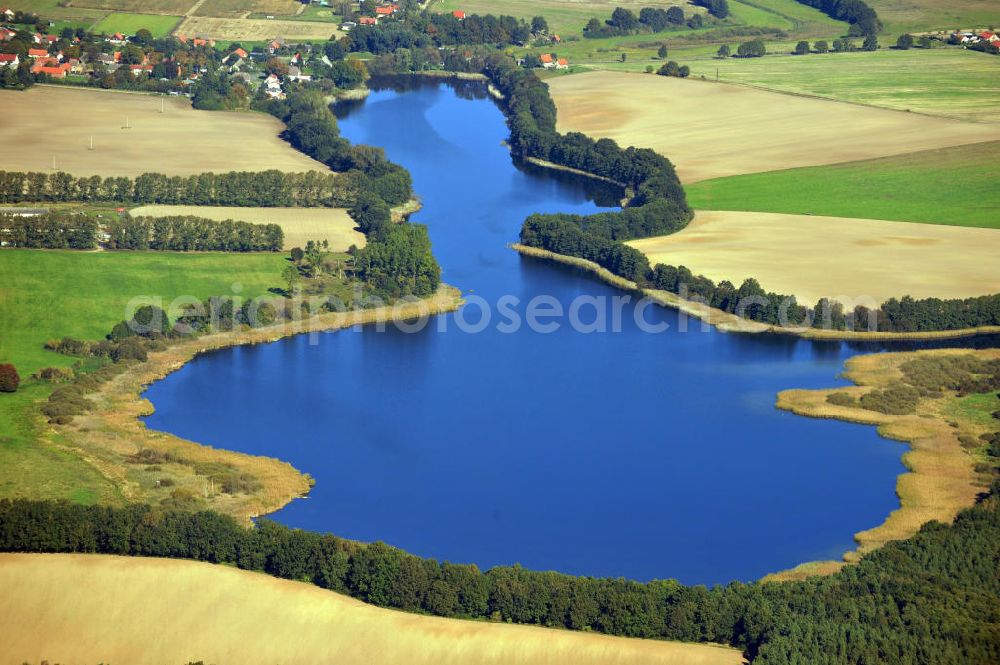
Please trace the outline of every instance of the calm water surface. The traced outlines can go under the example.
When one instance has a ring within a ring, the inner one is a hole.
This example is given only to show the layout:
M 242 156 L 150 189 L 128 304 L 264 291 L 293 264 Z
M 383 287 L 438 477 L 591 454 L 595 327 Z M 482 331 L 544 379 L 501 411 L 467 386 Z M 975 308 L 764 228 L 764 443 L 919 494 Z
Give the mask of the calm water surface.
M 478 322 L 479 308 L 441 317 L 421 333 L 345 331 L 211 353 L 152 386 L 145 395 L 157 406 L 148 426 L 219 447 L 281 458 L 317 479 L 313 492 L 272 516 L 285 524 L 362 540 L 382 540 L 420 555 L 481 565 L 514 564 L 579 574 L 647 579 L 673 577 L 690 584 L 748 580 L 804 561 L 838 556 L 853 546 L 852 533 L 877 525 L 898 505 L 894 490 L 904 446 L 877 437 L 874 428 L 796 417 L 772 407 L 780 389 L 836 386 L 844 360 L 858 352 L 844 345 L 707 332 L 679 332 L 676 312 L 657 308 L 645 313 L 648 321 L 672 326 L 661 335 L 641 332 L 626 304 L 621 333 L 578 333 L 564 325 L 553 333 L 497 331 L 498 311 L 485 331 L 474 335 L 459 330 L 455 316 Z M 343 113 L 342 133 L 353 142 L 384 146 L 390 158 L 409 168 L 425 207 L 412 221 L 427 224 L 447 282 L 491 302 L 506 294 L 525 302 L 544 293 L 566 304 L 579 295 L 616 297 L 622 294 L 578 272 L 521 258 L 507 247 L 530 212 L 593 212 L 607 195 L 575 180 L 516 169 L 503 142 L 508 134 L 500 111 L 473 88 L 431 84 L 407 91 L 382 90 Z

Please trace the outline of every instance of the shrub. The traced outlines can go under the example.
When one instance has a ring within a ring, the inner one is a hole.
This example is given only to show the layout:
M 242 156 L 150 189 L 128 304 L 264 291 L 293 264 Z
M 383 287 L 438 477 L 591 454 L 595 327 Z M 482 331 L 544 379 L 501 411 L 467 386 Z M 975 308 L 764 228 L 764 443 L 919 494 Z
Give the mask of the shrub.
M 834 393 L 827 396 L 826 401 L 831 404 L 838 406 L 851 407 L 857 407 L 857 399 L 848 393 L 842 392 L 837 393 Z
M 38 370 L 33 376 L 33 378 L 54 383 L 63 383 L 74 379 L 74 371 L 70 368 L 49 367 Z
M 920 391 L 910 386 L 896 386 L 880 390 L 874 390 L 864 395 L 860 399 L 861 406 L 866 409 L 890 415 L 906 415 L 914 413 L 920 399 Z
M 148 356 L 145 348 L 140 340 L 134 337 L 124 339 L 117 344 L 111 352 L 111 357 L 113 361 L 118 362 L 129 360 L 137 360 L 141 362 L 146 361 Z
M 8 392 L 13 393 L 18 389 L 20 382 L 20 378 L 13 364 L 0 364 L 0 392 Z

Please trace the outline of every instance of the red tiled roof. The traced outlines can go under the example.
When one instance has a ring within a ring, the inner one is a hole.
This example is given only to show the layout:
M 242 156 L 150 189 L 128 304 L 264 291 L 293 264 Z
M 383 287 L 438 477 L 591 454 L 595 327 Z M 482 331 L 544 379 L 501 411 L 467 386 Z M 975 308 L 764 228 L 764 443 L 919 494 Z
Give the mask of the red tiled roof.
M 17 58 L 17 54 L 12 54 L 0 53 L 0 62 L 12 62 Z
M 378 21 L 372 17 L 363 16 L 358 19 L 359 24 L 364 25 L 375 25 Z
M 542 54 L 540 57 L 540 61 L 543 63 L 549 63 L 553 62 L 553 58 L 552 58 L 551 54 Z
M 236 48 L 233 53 L 242 58 L 247 58 L 248 54 L 245 50 L 241 48 Z
M 376 15 L 391 15 L 394 10 L 390 7 L 380 6 L 375 8 Z
M 42 73 L 59 78 L 65 77 L 66 73 L 66 70 L 60 67 L 53 67 L 38 65 L 36 65 L 31 68 L 31 73 Z
M 559 65 L 568 65 L 568 60 L 564 58 L 561 58 L 557 61 Z
M 463 19 L 467 16 L 463 10 L 456 10 L 454 11 L 453 12 L 453 16 L 459 19 Z
M 29 49 L 27 54 L 31 57 L 44 57 L 48 56 L 48 51 L 44 49 Z

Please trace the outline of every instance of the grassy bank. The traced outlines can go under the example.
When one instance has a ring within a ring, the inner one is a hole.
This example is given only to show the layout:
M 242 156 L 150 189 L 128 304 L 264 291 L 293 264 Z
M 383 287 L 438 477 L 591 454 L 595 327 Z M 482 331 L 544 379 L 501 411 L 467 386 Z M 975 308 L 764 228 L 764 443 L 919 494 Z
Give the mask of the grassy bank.
M 851 561 L 889 541 L 905 539 L 914 534 L 927 521 L 934 520 L 949 523 L 959 511 L 969 506 L 989 484 L 988 472 L 979 473 L 975 466 L 983 459 L 981 434 L 997 431 L 1000 423 L 983 411 L 995 403 L 986 395 L 957 396 L 953 390 L 943 390 L 940 395 L 922 395 L 907 413 L 896 415 L 872 410 L 857 403 L 831 403 L 827 398 L 834 394 L 856 400 L 869 393 L 907 386 L 900 366 L 915 359 L 937 359 L 960 356 L 991 360 L 1000 358 L 1000 349 L 979 350 L 941 349 L 937 350 L 857 356 L 848 361 L 845 375 L 856 387 L 821 390 L 789 390 L 778 394 L 777 407 L 803 416 L 835 419 L 877 426 L 881 436 L 908 443 L 911 449 L 902 457 L 908 472 L 898 477 L 897 486 L 900 508 L 892 512 L 882 524 L 856 534 L 857 550 L 846 554 L 844 560 Z M 786 579 L 800 576 L 802 571 L 794 569 L 768 579 Z M 835 562 L 819 562 L 804 570 L 817 570 L 835 566 Z
M 1000 228 L 1000 218 L 995 205 L 996 192 L 1000 191 L 1000 170 L 996 166 L 996 156 L 1000 150 L 1000 140 L 878 159 L 720 178 L 694 183 L 686 187 L 690 205 L 700 209 L 810 214 L 849 218 L 875 219 L 990 228 Z

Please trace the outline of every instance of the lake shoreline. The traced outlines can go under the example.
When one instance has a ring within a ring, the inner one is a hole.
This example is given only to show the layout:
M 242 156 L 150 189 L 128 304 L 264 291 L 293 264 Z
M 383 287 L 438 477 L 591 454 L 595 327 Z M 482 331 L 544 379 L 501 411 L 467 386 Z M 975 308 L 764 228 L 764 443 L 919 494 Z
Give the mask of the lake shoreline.
M 844 375 L 854 386 L 812 390 L 793 389 L 779 392 L 775 407 L 805 417 L 837 420 L 877 427 L 879 436 L 908 445 L 902 461 L 907 471 L 897 477 L 896 492 L 900 505 L 878 525 L 855 534 L 857 548 L 845 553 L 842 561 L 818 561 L 805 563 L 788 570 L 765 576 L 762 581 L 778 581 L 834 572 L 844 565 L 857 562 L 862 556 L 892 541 L 904 540 L 917 533 L 923 524 L 932 520 L 950 523 L 960 511 L 971 506 L 981 492 L 989 489 L 977 477 L 974 458 L 958 441 L 963 427 L 969 425 L 951 414 L 946 415 L 934 404 L 909 415 L 891 415 L 854 406 L 840 406 L 829 403 L 826 398 L 835 393 L 845 393 L 857 397 L 873 389 L 888 385 L 900 375 L 899 365 L 917 356 L 973 354 L 990 358 L 1000 358 L 1000 350 L 937 349 L 856 356 L 846 362 Z
M 953 354 L 978 352 L 959 349 L 940 349 L 910 352 L 882 353 L 855 356 L 847 361 L 844 376 L 854 382 L 855 386 L 813 390 L 788 389 L 778 393 L 775 407 L 805 417 L 827 419 L 876 426 L 880 437 L 908 444 L 909 450 L 901 456 L 906 472 L 896 477 L 896 489 L 900 505 L 875 527 L 854 534 L 857 548 L 844 553 L 842 561 L 825 560 L 804 562 L 790 569 L 766 575 L 760 579 L 765 582 L 798 579 L 837 572 L 846 564 L 857 562 L 861 556 L 889 542 L 909 538 L 927 521 L 934 519 L 949 523 L 959 511 L 970 506 L 983 488 L 976 482 L 972 458 L 959 444 L 956 432 L 938 413 L 931 416 L 894 416 L 860 408 L 835 406 L 825 401 L 828 395 L 842 391 L 857 396 L 884 382 L 885 366 L 889 362 L 893 368 L 917 354 Z M 726 312 L 682 299 L 671 293 L 639 288 L 635 283 L 614 274 L 593 262 L 515 243 L 511 248 L 525 256 L 553 261 L 587 270 L 611 286 L 652 298 L 662 306 L 676 309 L 722 331 L 758 334 L 797 334 L 786 330 L 775 330 L 773 326 L 747 321 Z M 818 339 L 860 340 L 911 339 L 916 337 L 890 337 L 888 333 L 854 333 L 844 337 L 822 337 Z M 1000 357 L 1000 351 L 986 350 L 979 353 Z M 819 338 L 800 334 L 805 340 Z M 926 339 L 942 339 L 938 335 Z
M 686 300 L 675 294 L 661 290 L 640 288 L 636 283 L 614 274 L 592 261 L 518 243 L 511 243 L 510 247 L 522 255 L 572 266 L 586 270 L 605 282 L 620 289 L 639 293 L 654 300 L 662 306 L 674 309 L 693 317 L 724 332 L 782 335 L 817 341 L 875 342 L 880 341 L 926 341 L 959 339 L 984 335 L 1000 334 L 1000 326 L 987 326 L 950 330 L 918 332 L 864 332 L 807 328 L 787 328 L 744 319 L 735 315 L 697 302 Z
M 268 343 L 296 335 L 329 332 L 357 326 L 407 320 L 454 311 L 463 304 L 460 290 L 443 283 L 433 296 L 419 300 L 371 309 L 321 314 L 306 319 L 258 328 L 212 333 L 173 344 L 162 351 L 150 353 L 147 361 L 133 364 L 106 382 L 94 393 L 88 396 L 96 405 L 91 411 L 74 419 L 70 424 L 51 427 L 57 438 L 64 442 L 61 447 L 79 456 L 97 468 L 120 492 L 126 501 L 142 501 L 150 496 L 130 474 L 129 461 L 141 451 L 152 450 L 158 455 L 173 455 L 197 464 L 224 464 L 256 478 L 262 489 L 250 494 L 205 494 L 208 508 L 232 515 L 248 523 L 254 518 L 274 512 L 308 493 L 313 483 L 309 475 L 276 458 L 252 455 L 183 439 L 169 433 L 148 429 L 142 419 L 154 412 L 154 405 L 142 395 L 150 385 L 175 372 L 202 355 L 225 348 Z

